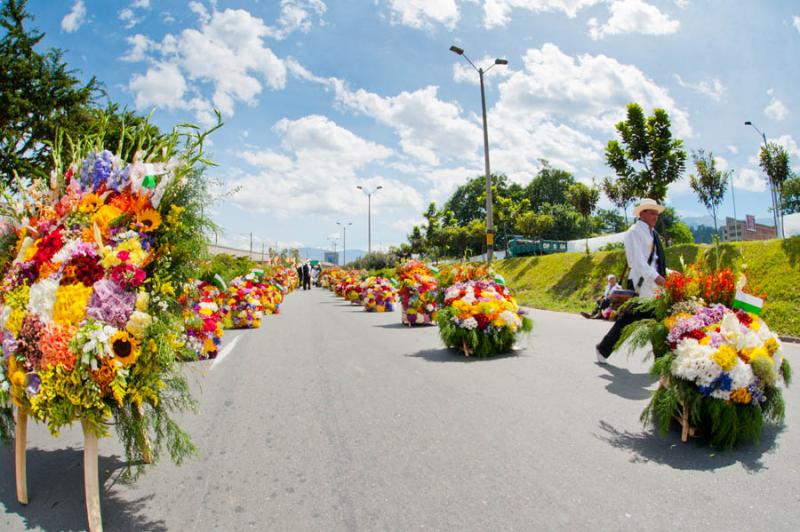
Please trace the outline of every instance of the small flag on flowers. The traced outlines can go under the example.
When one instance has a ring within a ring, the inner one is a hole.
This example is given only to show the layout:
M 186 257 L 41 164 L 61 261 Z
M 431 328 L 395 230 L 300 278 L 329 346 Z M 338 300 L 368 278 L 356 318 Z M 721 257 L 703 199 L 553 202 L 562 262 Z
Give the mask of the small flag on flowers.
M 215 274 L 213 278 L 212 284 L 213 284 L 222 291 L 226 291 L 227 290 L 227 286 L 225 282 L 222 277 L 218 274 Z
M 505 280 L 503 276 L 499 274 L 495 274 L 494 278 L 494 282 L 499 285 L 504 286 L 505 286 Z
M 733 304 L 733 308 L 740 309 L 759 316 L 763 306 L 763 299 L 758 298 L 749 294 L 747 294 L 737 289 Z

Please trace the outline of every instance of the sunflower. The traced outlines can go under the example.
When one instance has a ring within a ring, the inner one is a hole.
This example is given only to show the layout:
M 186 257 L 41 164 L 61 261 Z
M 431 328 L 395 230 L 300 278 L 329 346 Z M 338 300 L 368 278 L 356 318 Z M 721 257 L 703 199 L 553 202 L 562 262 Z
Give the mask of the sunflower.
M 155 210 L 150 208 L 140 211 L 136 215 L 136 222 L 144 232 L 151 232 L 157 229 L 161 224 L 161 215 Z
M 110 339 L 111 348 L 114 355 L 114 360 L 120 362 L 124 367 L 129 366 L 135 362 L 138 356 L 138 341 L 125 330 L 118 330 Z
M 89 193 L 81 199 L 79 206 L 80 212 L 89 213 L 95 213 L 104 203 L 103 199 L 97 194 L 93 193 Z

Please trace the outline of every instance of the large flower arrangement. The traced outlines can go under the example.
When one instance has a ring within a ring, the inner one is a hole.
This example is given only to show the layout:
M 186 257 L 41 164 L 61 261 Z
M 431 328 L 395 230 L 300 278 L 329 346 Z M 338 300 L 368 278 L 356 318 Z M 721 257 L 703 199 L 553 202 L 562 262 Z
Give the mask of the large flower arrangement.
M 518 333 L 532 330 L 532 320 L 522 312 L 517 303 L 505 286 L 490 281 L 480 280 L 454 284 L 445 291 L 444 305 L 439 311 L 437 319 L 442 339 L 447 346 L 462 350 L 468 357 L 472 354 L 482 357 L 508 352 L 512 349 Z
M 216 357 L 220 346 L 224 332 L 222 322 L 223 317 L 221 312 L 220 305 L 222 294 L 218 287 L 203 281 L 197 281 L 186 287 L 184 294 L 180 301 L 184 306 L 184 320 L 188 339 L 187 344 L 200 359 L 211 359 Z
M 223 324 L 225 328 L 260 328 L 263 315 L 263 310 L 259 290 L 259 286 L 251 274 L 234 278 L 228 285 L 228 289 L 225 293 L 223 307 Z
M 394 305 L 397 299 L 397 291 L 390 280 L 384 277 L 377 276 L 371 276 L 362 283 L 363 293 L 363 301 L 364 307 L 367 312 L 392 312 L 394 309 Z
M 431 269 L 421 262 L 416 260 L 410 260 L 398 266 L 396 270 L 400 281 L 398 292 L 402 310 L 401 321 L 409 325 L 430 324 L 435 320 L 437 308 L 436 300 L 438 288 L 437 280 L 433 275 Z
M 0 403 L 12 401 L 21 412 L 47 424 L 52 435 L 78 419 L 96 436 L 105 436 L 112 421 L 123 442 L 129 465 L 141 463 L 144 456 L 155 460 L 165 446 L 176 461 L 194 450 L 188 438 L 170 418 L 170 411 L 193 406 L 187 384 L 175 362 L 188 351 L 182 333 L 182 312 L 173 287 L 185 283 L 193 272 L 193 261 L 204 254 L 202 205 L 207 201 L 202 173 L 192 168 L 201 158 L 203 135 L 187 135 L 178 131 L 155 139 L 148 130 L 127 130 L 123 134 L 138 151 L 122 152 L 126 159 L 99 148 L 65 168 L 57 143 L 51 179 L 19 184 L 16 192 L 3 189 L 3 213 L 9 221 L 8 230 L 2 237 L 0 256 L 14 257 L 3 274 L 0 298 L 0 332 L 3 354 L 0 375 Z M 5 438 L 13 424 L 9 409 L 3 409 L 0 427 Z M 103 140 L 91 137 L 73 145 L 90 147 Z
M 696 429 L 717 446 L 729 448 L 742 439 L 758 440 L 764 422 L 782 423 L 785 409 L 781 389 L 792 380 L 789 363 L 783 356 L 780 340 L 758 315 L 732 308 L 736 289 L 733 273 L 729 268 L 706 274 L 693 266 L 682 272 L 674 272 L 668 275 L 664 289 L 652 303 L 654 318 L 632 326 L 630 333 L 634 347 L 651 343 L 657 356 L 650 373 L 660 378 L 660 384 L 642 415 L 643 421 L 656 423 L 662 432 L 668 431 L 672 419 L 677 418 L 683 425 L 683 440 Z M 746 281 L 742 276 L 738 288 L 742 290 Z

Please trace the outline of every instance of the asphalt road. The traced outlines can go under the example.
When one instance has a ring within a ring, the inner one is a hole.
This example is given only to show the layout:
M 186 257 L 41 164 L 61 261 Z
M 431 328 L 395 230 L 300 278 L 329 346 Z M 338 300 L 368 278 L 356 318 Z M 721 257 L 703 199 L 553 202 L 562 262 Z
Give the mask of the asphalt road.
M 731 452 L 717 452 L 694 441 L 682 445 L 677 429 L 664 438 L 643 427 L 638 418 L 654 385 L 641 355 L 613 355 L 608 366 L 596 365 L 593 348 L 609 324 L 569 314 L 533 311 L 534 333 L 521 341 L 516 355 L 487 360 L 466 359 L 442 348 L 436 327 L 402 328 L 399 313 L 369 314 L 320 289 L 290 294 L 279 315 L 266 318 L 261 330 L 225 332 L 228 354 L 218 361 L 186 364 L 201 404 L 198 414 L 184 416 L 181 425 L 192 434 L 200 454 L 180 467 L 166 460 L 151 468 L 134 486 L 118 482 L 121 449 L 115 438 L 100 440 L 103 518 L 106 530 L 274 530 L 278 531 L 399 530 L 796 530 L 800 517 L 800 393 L 797 387 L 786 392 L 787 417 L 784 429 L 766 428 L 759 445 L 744 445 Z M 15 497 L 12 448 L 0 449 L 0 530 L 72 530 L 86 527 L 83 496 L 81 434 L 76 427 L 53 439 L 42 426 L 31 426 L 28 457 L 30 505 L 21 507 Z M 800 369 L 800 346 L 786 344 L 786 354 Z

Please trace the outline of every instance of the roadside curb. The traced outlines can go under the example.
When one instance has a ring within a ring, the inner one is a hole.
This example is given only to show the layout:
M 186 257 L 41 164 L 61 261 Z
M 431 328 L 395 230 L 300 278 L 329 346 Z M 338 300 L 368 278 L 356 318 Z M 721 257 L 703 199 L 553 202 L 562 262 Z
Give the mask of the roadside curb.
M 800 337 L 789 336 L 779 335 L 780 340 L 784 342 L 795 343 L 796 343 L 800 344 Z

